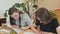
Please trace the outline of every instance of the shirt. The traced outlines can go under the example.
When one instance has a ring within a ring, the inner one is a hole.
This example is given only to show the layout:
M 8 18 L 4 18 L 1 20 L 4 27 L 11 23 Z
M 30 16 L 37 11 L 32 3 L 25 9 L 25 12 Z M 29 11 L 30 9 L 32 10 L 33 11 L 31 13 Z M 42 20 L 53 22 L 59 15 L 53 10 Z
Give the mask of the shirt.
M 55 33 L 57 34 L 56 29 L 59 25 L 56 18 L 54 18 L 49 22 L 51 23 L 49 23 L 45 25 L 44 25 L 38 21 L 36 22 L 38 23 L 34 23 L 38 26 L 40 26 L 40 28 L 42 31 Z
M 25 26 L 23 27 L 30 25 L 32 25 L 32 21 L 31 18 L 27 15 L 29 14 L 23 13 L 25 14 L 20 14 L 21 22 L 21 26 Z M 14 24 L 16 25 L 20 25 L 19 22 L 19 18 L 18 20 L 14 20 L 14 22 L 12 18 L 11 20 L 10 18 L 12 25 Z M 13 22 L 15 23 L 12 23 Z

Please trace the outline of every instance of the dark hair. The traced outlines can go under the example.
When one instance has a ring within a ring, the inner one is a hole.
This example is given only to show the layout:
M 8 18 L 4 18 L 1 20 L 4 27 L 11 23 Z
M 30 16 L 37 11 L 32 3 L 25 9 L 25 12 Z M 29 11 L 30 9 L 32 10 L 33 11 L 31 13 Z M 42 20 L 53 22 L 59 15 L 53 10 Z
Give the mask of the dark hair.
M 8 10 L 8 14 L 11 15 L 15 12 L 19 12 L 17 11 L 19 10 L 14 7 L 12 7 Z
M 15 12 L 19 12 L 19 23 L 19 25 L 21 21 L 20 14 L 20 13 L 24 13 L 21 11 L 20 11 L 14 7 L 11 7 L 8 12 L 8 14 L 11 15 Z M 15 22 L 15 20 L 10 16 L 10 24 L 12 25 L 16 25 Z M 19 27 L 21 26 L 20 24 Z
M 52 16 L 50 15 L 48 9 L 44 8 L 40 8 L 36 11 L 35 16 L 40 18 L 41 20 L 42 21 L 49 22 Z

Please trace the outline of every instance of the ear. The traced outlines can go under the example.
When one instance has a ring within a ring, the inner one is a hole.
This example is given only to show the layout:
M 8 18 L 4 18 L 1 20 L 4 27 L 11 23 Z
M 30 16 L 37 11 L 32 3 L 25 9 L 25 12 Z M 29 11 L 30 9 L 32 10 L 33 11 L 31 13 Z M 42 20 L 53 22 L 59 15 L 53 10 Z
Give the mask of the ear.
M 60 27 L 59 25 L 56 29 L 57 33 L 58 34 L 60 34 Z

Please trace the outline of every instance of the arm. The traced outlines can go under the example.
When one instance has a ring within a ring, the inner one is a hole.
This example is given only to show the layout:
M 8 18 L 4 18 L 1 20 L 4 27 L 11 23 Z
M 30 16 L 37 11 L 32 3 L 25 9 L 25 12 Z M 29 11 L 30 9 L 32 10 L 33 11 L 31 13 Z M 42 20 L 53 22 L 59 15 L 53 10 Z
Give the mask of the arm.
M 27 15 L 29 14 L 24 14 L 24 17 L 23 17 L 25 21 L 24 22 L 25 25 L 28 25 L 24 27 L 22 25 L 22 29 L 26 30 L 32 27 L 30 26 L 33 24 L 31 18 Z
M 25 27 L 21 27 L 21 30 L 25 30 L 24 31 L 29 29 L 30 27 L 31 29 L 31 26 L 27 26 Z
M 56 29 L 57 33 L 58 34 L 60 34 L 60 27 L 59 25 Z
M 56 34 L 51 32 L 47 32 L 41 31 L 39 28 L 38 30 L 34 27 L 38 27 L 36 26 L 37 25 L 31 27 L 31 29 L 37 34 Z
M 36 30 L 37 26 L 35 24 L 31 26 L 32 31 L 36 33 L 37 34 L 41 33 L 40 29 L 37 30 L 37 28 Z
M 56 34 L 51 32 L 46 32 L 42 31 L 42 34 Z
M 14 28 L 20 29 L 19 28 L 19 26 L 17 25 L 10 25 Z

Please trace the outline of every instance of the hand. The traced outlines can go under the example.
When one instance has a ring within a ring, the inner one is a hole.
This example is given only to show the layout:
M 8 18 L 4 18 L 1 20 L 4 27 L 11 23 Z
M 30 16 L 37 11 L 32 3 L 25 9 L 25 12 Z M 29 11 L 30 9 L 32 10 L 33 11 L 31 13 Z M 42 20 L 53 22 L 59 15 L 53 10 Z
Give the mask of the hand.
M 21 30 L 25 31 L 27 29 L 25 27 L 21 27 Z
M 15 25 L 12 25 L 12 27 L 19 29 L 19 26 Z
M 37 34 L 42 34 L 42 31 L 38 32 L 34 32 Z
M 38 34 L 42 34 L 42 32 L 37 32 L 39 33 L 35 33 Z

